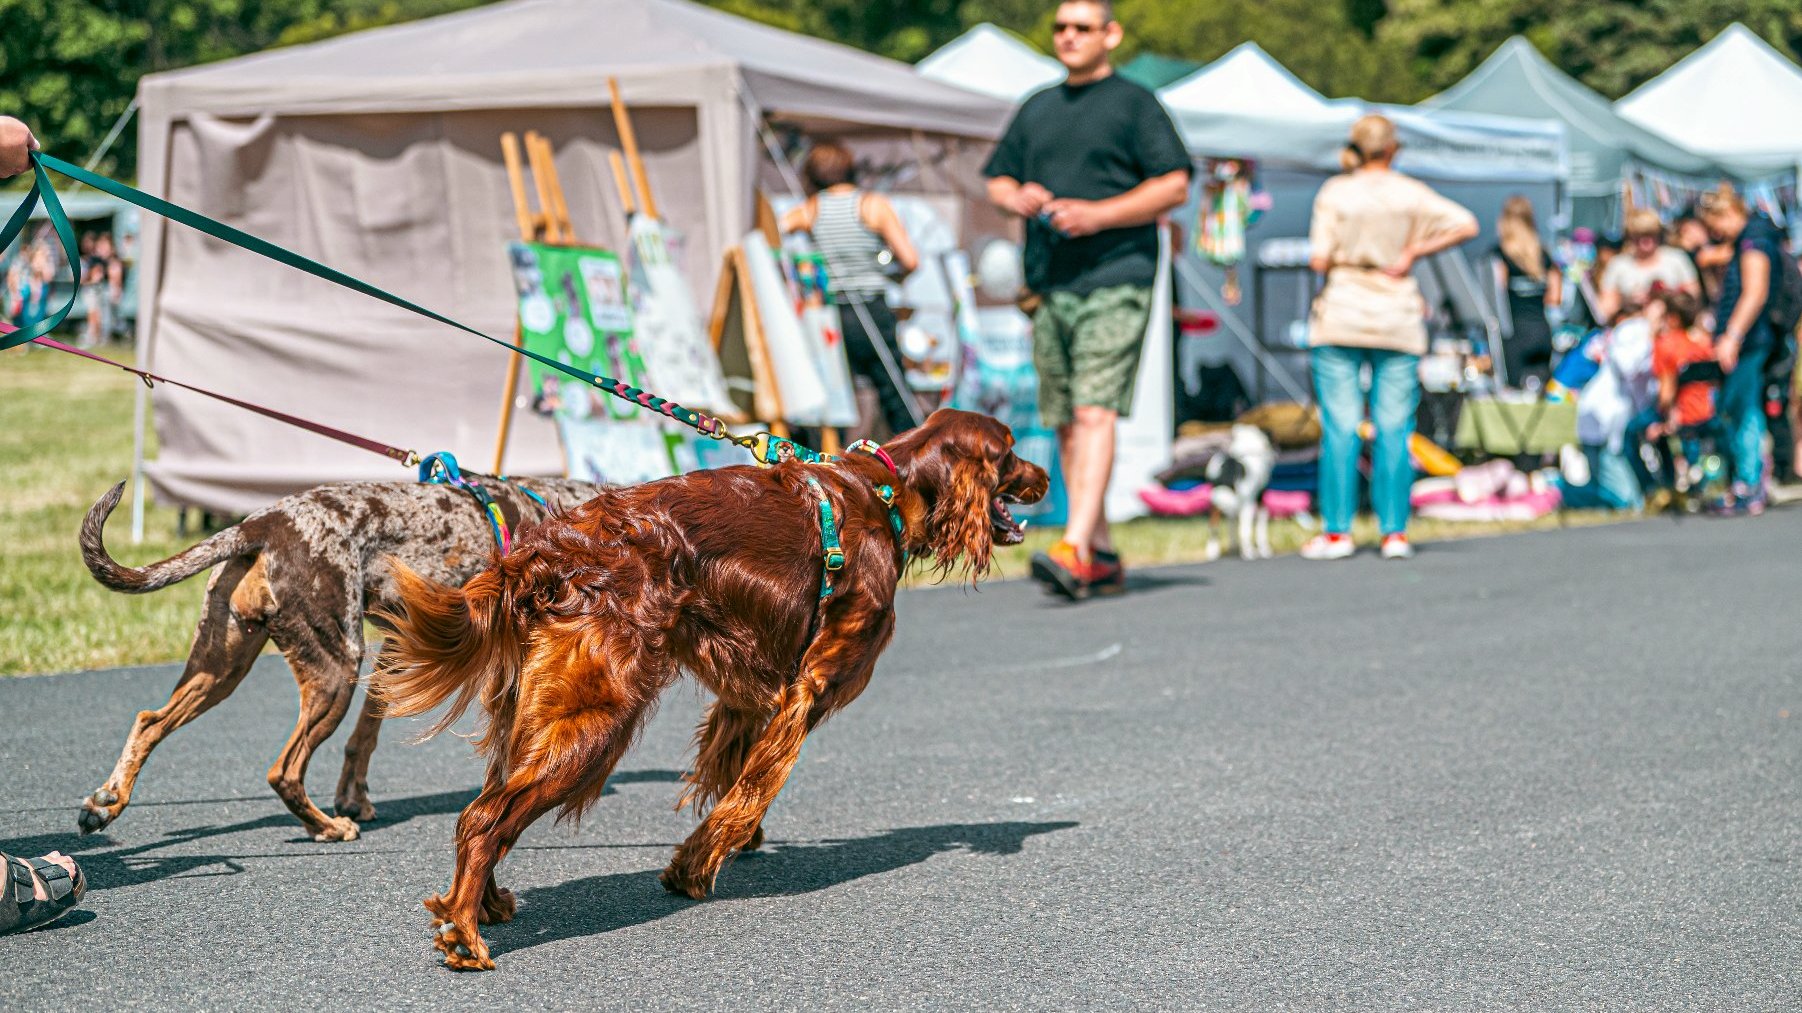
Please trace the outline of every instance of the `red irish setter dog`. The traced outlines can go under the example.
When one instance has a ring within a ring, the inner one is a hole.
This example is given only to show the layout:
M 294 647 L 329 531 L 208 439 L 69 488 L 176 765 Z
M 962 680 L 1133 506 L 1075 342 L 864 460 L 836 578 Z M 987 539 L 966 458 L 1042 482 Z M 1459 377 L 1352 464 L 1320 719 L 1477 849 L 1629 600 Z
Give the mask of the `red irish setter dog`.
M 454 879 L 447 893 L 426 901 L 447 967 L 483 971 L 494 966 L 476 924 L 510 920 L 515 901 L 494 882 L 493 869 L 529 825 L 553 808 L 577 818 L 595 801 L 662 691 L 686 670 L 717 695 L 696 732 L 697 756 L 683 801 L 707 814 L 661 875 L 667 890 L 702 900 L 728 856 L 762 844 L 761 823 L 813 727 L 860 695 L 894 630 L 893 600 L 906 560 L 929 556 L 939 575 L 986 573 L 993 545 L 1018 543 L 1024 533 L 1004 504 L 1037 502 L 1048 488 L 1044 470 L 1015 456 L 1010 430 L 988 416 L 944 409 L 885 447 L 889 459 L 857 452 L 832 465 L 789 462 L 770 469 L 724 467 L 611 491 L 533 529 L 508 555 L 458 590 L 394 566 L 401 604 L 388 657 L 372 683 L 389 716 L 417 715 L 452 700 L 435 734 L 478 703 L 488 719 L 476 746 L 489 759 L 485 788 L 459 817 Z M 822 532 L 812 478 L 831 502 L 846 558 L 822 598 Z M 877 487 L 892 486 L 900 534 Z

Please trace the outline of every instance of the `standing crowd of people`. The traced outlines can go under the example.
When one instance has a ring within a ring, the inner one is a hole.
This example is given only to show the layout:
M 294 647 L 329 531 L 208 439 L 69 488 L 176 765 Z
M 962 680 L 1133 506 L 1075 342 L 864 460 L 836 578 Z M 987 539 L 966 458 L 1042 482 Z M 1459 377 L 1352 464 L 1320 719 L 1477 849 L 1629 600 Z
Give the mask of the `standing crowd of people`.
M 1724 491 L 1706 505 L 1725 515 L 1757 515 L 1766 508 L 1771 484 L 1796 477 L 1795 329 L 1802 314 L 1802 278 L 1785 236 L 1768 215 L 1753 210 L 1732 186 L 1724 184 L 1707 192 L 1669 226 L 1649 209 L 1626 214 L 1621 244 L 1600 243 L 1595 265 L 1581 283 L 1594 294 L 1593 321 L 1598 327 L 1585 351 L 1599 369 L 1578 397 L 1579 437 L 1592 475 L 1566 492 L 1572 505 L 1618 509 L 1661 508 L 1674 503 L 1683 469 L 1695 474 L 1704 458 L 1724 460 Z

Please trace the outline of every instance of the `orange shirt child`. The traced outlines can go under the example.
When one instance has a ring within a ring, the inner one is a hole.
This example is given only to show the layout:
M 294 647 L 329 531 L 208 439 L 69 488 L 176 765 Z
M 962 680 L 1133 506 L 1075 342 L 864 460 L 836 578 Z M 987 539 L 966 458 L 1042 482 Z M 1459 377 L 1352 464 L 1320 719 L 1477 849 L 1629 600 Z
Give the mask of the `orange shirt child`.
M 1716 354 L 1712 345 L 1705 335 L 1694 329 L 1670 328 L 1660 333 L 1655 340 L 1652 363 L 1654 374 L 1658 380 L 1660 408 L 1677 428 L 1699 425 L 1715 417 L 1716 384 L 1708 381 L 1678 383 L 1678 376 L 1687 365 L 1715 360 Z

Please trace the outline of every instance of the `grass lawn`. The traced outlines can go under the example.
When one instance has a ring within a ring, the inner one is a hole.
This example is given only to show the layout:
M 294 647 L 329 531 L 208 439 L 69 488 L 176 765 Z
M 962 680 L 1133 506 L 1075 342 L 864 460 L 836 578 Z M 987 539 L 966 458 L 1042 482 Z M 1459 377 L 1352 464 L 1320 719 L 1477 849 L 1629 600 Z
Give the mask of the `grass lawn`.
M 113 484 L 130 477 L 135 376 L 68 355 L 30 346 L 0 353 L 0 473 L 6 483 L 0 505 L 0 674 L 36 673 L 127 665 L 183 658 L 189 646 L 205 584 L 203 576 L 153 595 L 129 596 L 108 591 L 91 578 L 81 560 L 76 537 L 85 510 Z M 108 547 L 119 560 L 136 566 L 172 555 L 188 543 L 175 537 L 175 511 L 151 508 L 146 518 L 146 540 L 136 547 L 129 542 L 129 492 L 108 526 Z M 99 350 L 106 357 L 130 362 L 134 354 L 127 346 Z
M 129 374 L 47 349 L 30 348 L 0 353 L 0 475 L 5 479 L 0 514 L 0 676 L 166 662 L 185 658 L 206 583 L 202 575 L 152 595 L 132 596 L 111 593 L 92 580 L 81 561 L 76 536 L 85 510 L 110 487 L 130 475 L 131 413 L 137 380 Z M 1205 521 L 1145 519 L 1118 526 L 1115 538 L 1130 567 L 1201 561 L 1206 539 Z M 120 561 L 136 566 L 170 556 L 196 540 L 176 538 L 174 510 L 151 507 L 142 545 L 129 543 L 129 490 L 108 527 L 108 547 Z M 1601 522 L 1609 515 L 1573 514 L 1526 524 L 1473 525 L 1417 521 L 1411 532 L 1421 541 Z M 997 577 L 1026 577 L 1029 554 L 1056 541 L 1056 529 L 1031 530 L 1025 545 L 997 553 Z M 1291 522 L 1272 523 L 1272 543 L 1279 552 L 1292 552 L 1308 534 Z M 131 349 L 116 347 L 101 350 L 109 359 L 132 361 Z M 1360 539 L 1374 541 L 1375 531 L 1360 527 Z

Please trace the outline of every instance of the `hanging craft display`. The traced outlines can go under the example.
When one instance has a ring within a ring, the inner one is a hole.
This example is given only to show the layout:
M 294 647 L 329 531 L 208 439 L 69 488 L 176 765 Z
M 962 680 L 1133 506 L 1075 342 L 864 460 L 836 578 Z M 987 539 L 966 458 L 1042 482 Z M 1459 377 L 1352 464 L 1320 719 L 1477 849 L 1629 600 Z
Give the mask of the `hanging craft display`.
M 1271 196 L 1257 184 L 1252 163 L 1238 159 L 1212 159 L 1208 164 L 1203 186 L 1200 216 L 1196 233 L 1196 250 L 1204 258 L 1226 270 L 1221 294 L 1228 304 L 1235 305 L 1241 301 L 1242 291 L 1238 276 L 1238 264 L 1246 257 L 1248 229 L 1272 206 Z

